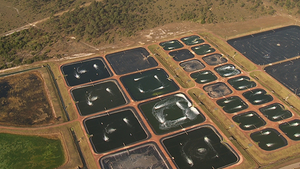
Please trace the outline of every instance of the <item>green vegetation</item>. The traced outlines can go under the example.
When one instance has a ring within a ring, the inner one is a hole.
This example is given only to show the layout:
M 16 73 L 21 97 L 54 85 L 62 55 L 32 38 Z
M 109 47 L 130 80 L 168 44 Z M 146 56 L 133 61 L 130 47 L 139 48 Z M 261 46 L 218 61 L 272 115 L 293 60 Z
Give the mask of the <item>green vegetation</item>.
M 51 18 L 47 22 L 34 28 L 16 33 L 9 36 L 0 38 L 0 69 L 8 68 L 23 64 L 28 64 L 33 62 L 55 57 L 60 58 L 68 52 L 66 48 L 70 37 L 76 37 L 76 41 L 84 41 L 94 45 L 101 45 L 121 41 L 124 37 L 135 36 L 139 31 L 163 25 L 169 23 L 185 21 L 190 21 L 204 24 L 210 23 L 234 22 L 266 15 L 271 15 L 275 12 L 270 12 L 271 6 L 265 6 L 261 0 L 230 0 L 226 1 L 222 0 L 188 0 L 184 1 L 180 0 L 112 0 L 94 1 L 90 4 L 85 2 L 89 2 L 92 0 L 44 0 L 40 1 L 32 0 L 15 0 L 12 2 L 1 0 L 0 1 L 7 6 L 11 6 L 15 13 L 21 13 L 17 15 L 25 19 L 20 19 L 20 22 L 27 19 L 42 16 Z M 9 25 L 10 20 L 5 20 L 0 18 L 1 25 Z M 62 15 L 55 15 L 53 14 L 66 9 L 70 9 Z M 0 17 L 6 15 L 0 13 Z M 24 12 L 27 15 L 23 16 Z M 77 47 L 70 47 L 73 49 Z M 86 4 L 82 6 L 79 5 Z
M 59 139 L 49 139 L 41 137 L 35 136 L 26 136 L 1 133 L 0 136 L 0 150 L 1 148 L 0 157 L 1 162 L 0 165 L 0 169 L 42 169 L 40 168 L 47 169 L 52 169 L 57 167 L 63 164 L 65 160 L 64 155 L 63 148 Z
M 0 0 L 0 33 L 3 33 L 12 29 L 23 26 L 27 24 L 53 15 L 56 13 L 61 12 L 92 1 L 93 0 Z
M 148 47 L 148 48 L 155 57 L 155 58 L 159 60 L 170 73 L 183 88 L 189 88 L 195 86 L 195 82 L 189 78 L 189 76 L 185 73 L 183 69 L 182 69 L 173 61 L 172 57 L 166 54 L 162 48 L 161 49 L 159 45 L 152 45 Z
M 24 30 L 20 32 L 17 32 L 9 36 L 1 37 L 0 40 L 0 69 L 3 69 L 16 66 L 23 64 L 29 64 L 38 61 L 43 60 L 48 58 L 47 54 L 52 50 L 44 48 L 48 47 L 48 48 L 52 45 L 57 41 L 57 37 L 50 33 L 45 32 L 39 29 L 33 27 L 30 29 Z
M 290 11 L 290 14 L 300 14 L 300 1 L 298 0 L 270 0 L 270 2 L 271 2 L 278 7 L 281 7 L 286 9 Z
M 134 35 L 137 31 L 150 28 L 156 27 L 164 24 L 181 21 L 193 21 L 203 23 L 214 23 L 232 21 L 238 21 L 234 13 L 226 13 L 230 10 L 234 10 L 238 5 L 238 0 L 225 2 L 224 1 L 216 2 L 212 0 L 189 0 L 185 1 L 177 0 L 156 0 L 152 1 L 148 0 L 115 0 L 111 1 L 105 0 L 98 2 L 94 1 L 90 6 L 83 8 L 78 7 L 74 10 L 64 14 L 60 17 L 52 17 L 48 23 L 43 26 L 53 28 L 54 31 L 63 33 L 65 35 L 72 35 L 85 40 L 92 42 L 96 45 L 103 42 L 107 42 L 111 43 L 124 37 Z M 238 9 L 245 13 L 245 18 L 251 14 L 259 16 L 269 14 L 265 9 L 257 11 L 252 9 L 262 6 L 262 1 L 257 0 L 253 2 L 246 2 L 247 8 Z

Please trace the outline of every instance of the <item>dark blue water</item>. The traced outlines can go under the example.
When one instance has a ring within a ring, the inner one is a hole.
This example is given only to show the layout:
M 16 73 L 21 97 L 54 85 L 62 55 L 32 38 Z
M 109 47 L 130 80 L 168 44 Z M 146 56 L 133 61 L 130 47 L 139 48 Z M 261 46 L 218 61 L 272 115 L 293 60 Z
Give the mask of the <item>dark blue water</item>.
M 134 112 L 136 112 L 132 108 L 128 109 L 120 110 L 120 111 L 89 118 L 84 120 L 84 124 L 87 132 L 90 136 L 90 141 L 96 153 L 101 153 L 105 152 L 131 144 L 145 139 L 148 137 L 144 129 L 140 123 Z
M 63 74 L 67 84 L 70 86 L 73 86 L 86 83 L 95 81 L 107 78 L 111 76 L 113 76 L 112 75 L 109 70 L 104 61 L 102 58 L 94 58 L 92 59 L 86 60 L 78 62 L 76 62 L 64 65 L 61 68 Z
M 204 169 L 221 168 L 229 166 L 235 164 L 240 160 L 236 154 L 227 144 L 223 143 L 218 134 L 210 127 L 202 127 L 200 128 L 178 134 L 164 139 L 162 142 L 169 153 L 178 168 L 183 169 Z

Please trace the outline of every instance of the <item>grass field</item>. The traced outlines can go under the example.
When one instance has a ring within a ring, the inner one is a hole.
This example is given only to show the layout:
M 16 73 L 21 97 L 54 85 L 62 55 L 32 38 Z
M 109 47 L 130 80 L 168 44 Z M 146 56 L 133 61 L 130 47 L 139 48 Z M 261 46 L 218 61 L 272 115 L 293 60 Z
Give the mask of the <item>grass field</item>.
M 58 167 L 64 163 L 65 159 L 62 146 L 60 140 L 54 139 L 49 139 L 36 136 L 26 136 L 1 133 L 0 136 L 0 168 L 3 169 L 42 169 L 40 168 L 46 169 L 50 169 Z

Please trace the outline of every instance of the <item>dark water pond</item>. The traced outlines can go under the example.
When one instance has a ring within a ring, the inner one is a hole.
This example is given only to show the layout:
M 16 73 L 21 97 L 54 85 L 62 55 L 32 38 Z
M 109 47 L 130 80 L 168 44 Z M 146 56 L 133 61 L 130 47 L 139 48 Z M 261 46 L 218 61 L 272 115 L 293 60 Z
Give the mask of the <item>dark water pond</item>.
M 282 147 L 287 145 L 287 141 L 286 140 L 283 136 L 281 136 L 279 132 L 274 129 L 270 128 L 268 128 L 251 134 L 250 137 L 251 137 L 253 141 L 257 142 L 259 147 L 264 150 L 269 151 L 271 151 Z
M 163 46 L 163 49 L 169 51 L 167 50 L 172 50 L 180 48 L 182 48 L 184 45 L 177 40 L 172 40 L 170 41 L 162 42 L 159 44 L 162 48 Z
M 171 55 L 175 61 L 181 61 L 189 59 L 194 57 L 194 53 L 193 55 L 188 49 L 181 49 L 183 50 L 174 51 L 169 53 L 169 55 Z
M 259 109 L 263 115 L 267 117 L 269 120 L 274 121 L 278 121 L 288 118 L 292 116 L 292 114 L 289 110 L 285 110 L 284 106 L 282 104 L 278 103 L 274 103 L 274 104 L 269 105 L 261 108 Z
M 211 47 L 211 46 L 207 44 L 202 44 L 204 45 L 197 46 L 190 48 L 198 55 L 204 55 L 210 53 L 215 52 L 215 49 Z
M 112 108 L 127 104 L 128 103 L 127 99 L 124 95 L 116 81 L 112 80 L 108 81 L 89 85 L 76 88 L 71 90 L 71 93 L 73 97 L 73 99 L 76 104 L 78 110 L 81 115 L 87 115 L 95 113 Z
M 294 57 L 300 55 L 300 27 L 296 26 L 289 26 L 282 28 L 273 30 L 251 35 L 229 40 L 227 42 L 237 50 L 244 55 L 250 60 L 256 64 L 263 65 L 275 62 L 284 60 L 285 59 Z
M 300 94 L 300 59 L 295 59 L 295 60 L 283 62 L 275 65 L 269 66 L 265 68 L 265 71 L 273 77 L 283 85 L 285 86 L 294 93 L 298 95 L 299 98 Z
M 186 127 L 203 122 L 205 119 L 199 110 L 193 106 L 192 102 L 183 94 L 177 94 L 158 99 L 148 102 L 140 104 L 139 107 L 141 111 L 144 115 L 154 130 L 158 134 L 163 134 L 180 129 Z
M 243 93 L 243 95 L 251 104 L 256 105 L 260 105 L 266 103 L 267 103 L 273 100 L 273 97 L 271 95 L 267 94 L 267 92 L 265 90 L 261 89 L 253 89 L 255 90 L 248 91 Z
M 203 127 L 184 132 L 165 138 L 164 138 L 162 142 L 178 168 L 183 169 L 202 169 L 223 168 L 227 167 L 236 163 L 239 161 L 239 157 L 237 155 L 226 143 L 222 142 L 222 140 L 213 127 Z
M 131 148 L 125 150 L 110 154 L 100 159 L 100 162 L 101 168 L 106 169 L 139 169 L 150 169 L 154 168 L 161 169 L 170 169 L 170 167 L 168 163 L 158 147 L 155 143 L 149 143 L 141 145 Z
M 233 78 L 228 80 L 228 83 L 237 90 L 244 90 L 255 87 L 256 85 L 257 84 L 253 81 L 251 81 L 249 77 L 245 76 L 238 76 L 240 77 Z
M 139 47 L 141 48 L 137 48 L 123 51 L 106 55 L 106 58 L 112 67 L 116 74 L 120 75 L 146 69 L 149 68 L 157 66 L 158 64 L 153 57 L 151 57 L 149 52 L 144 48 Z
M 283 132 L 291 139 L 296 141 L 300 140 L 300 120 L 296 119 L 297 120 L 294 120 L 280 124 L 279 127 L 282 131 Z
M 217 78 L 212 72 L 208 70 L 203 70 L 205 71 L 201 71 L 190 74 L 190 77 L 194 79 L 197 83 L 202 84 L 211 82 L 215 80 L 217 80 Z
M 99 80 L 102 79 L 112 76 L 112 75 L 109 70 L 104 61 L 102 58 L 95 58 L 87 60 L 72 63 L 61 66 L 61 70 L 64 75 L 65 80 L 68 85 L 69 86 L 73 86 Z
M 101 115 L 89 118 L 84 120 L 84 124 L 87 132 L 90 136 L 90 141 L 96 153 L 101 153 L 105 152 L 128 145 L 146 139 L 148 136 L 146 132 L 140 123 L 135 111 L 133 108 L 127 108 L 119 111 Z
M 240 128 L 244 130 L 252 130 L 260 127 L 265 125 L 266 123 L 257 113 L 253 111 L 250 111 L 245 113 L 239 114 L 233 117 L 233 120 L 237 123 L 238 123 Z
M 228 113 L 235 113 L 248 108 L 248 106 L 242 99 L 237 96 L 232 96 L 230 97 L 225 98 L 218 100 L 217 99 L 217 104 L 222 107 L 225 112 Z
M 130 95 L 133 99 L 138 101 L 158 96 L 164 94 L 168 93 L 173 92 L 179 89 L 179 88 L 173 80 L 169 79 L 169 77 L 167 73 L 162 69 L 152 69 L 154 70 L 150 70 L 121 77 L 120 79 L 129 93 Z

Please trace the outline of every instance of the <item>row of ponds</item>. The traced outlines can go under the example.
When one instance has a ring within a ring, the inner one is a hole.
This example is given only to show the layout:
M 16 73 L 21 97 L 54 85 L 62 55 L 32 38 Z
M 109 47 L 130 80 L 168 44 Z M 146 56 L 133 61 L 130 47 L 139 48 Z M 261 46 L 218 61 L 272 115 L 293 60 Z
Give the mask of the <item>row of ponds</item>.
M 66 83 L 71 89 L 70 91 L 80 116 L 88 116 L 83 123 L 95 152 L 108 154 L 100 159 L 100 165 L 104 168 L 170 168 L 170 165 L 159 148 L 158 144 L 162 144 L 178 168 L 222 168 L 237 163 L 239 159 L 238 155 L 228 144 L 224 143 L 221 134 L 211 125 L 204 125 L 170 135 L 169 133 L 206 121 L 205 117 L 184 93 L 177 92 L 180 88 L 169 76 L 163 68 L 157 67 L 158 63 L 145 48 L 137 48 L 106 55 L 105 58 L 99 57 L 67 64 L 61 66 L 61 71 L 65 78 Z M 212 99 L 221 98 L 215 102 L 227 113 L 237 113 L 249 107 L 239 96 L 224 97 L 231 94 L 235 90 L 240 91 L 248 89 L 242 94 L 252 105 L 258 105 L 270 102 L 274 99 L 264 89 L 249 89 L 257 86 L 248 76 L 239 76 L 242 72 L 232 64 L 228 64 L 226 58 L 219 54 L 215 53 L 215 50 L 197 35 L 187 37 L 160 43 L 161 47 L 166 50 L 193 79 L 200 85 L 206 85 L 202 87 Z M 288 144 L 286 139 L 271 128 L 251 133 L 252 140 L 265 150 L 273 150 Z M 239 125 L 242 130 L 252 130 L 268 124 L 255 112 L 238 113 L 231 119 Z M 271 121 L 280 121 L 293 115 L 279 103 L 274 103 L 259 109 L 261 113 Z M 280 128 L 291 140 L 298 140 L 300 136 L 297 132 L 299 120 L 280 124 Z M 150 142 L 124 149 L 125 146 L 134 144 L 151 138 L 150 129 L 156 134 L 165 136 L 158 142 Z M 132 100 L 137 103 L 138 111 L 133 107 L 127 106 Z M 201 70 L 209 66 L 215 66 L 213 70 L 219 74 L 217 75 L 210 70 Z M 225 82 L 210 83 L 221 78 L 230 78 Z M 201 58 L 205 64 L 198 59 L 194 59 L 195 55 L 206 55 Z M 149 123 L 151 129 L 147 128 L 141 116 Z M 107 153 L 120 147 L 119 151 L 112 153 Z M 114 73 L 122 76 L 114 78 Z M 186 46 L 192 49 L 179 49 Z M 206 56 L 209 52 L 214 54 Z M 231 84 L 229 88 L 226 83 Z
M 192 78 L 199 84 L 208 95 L 213 99 L 222 98 L 215 101 L 226 113 L 235 115 L 231 119 L 238 124 L 241 129 L 246 131 L 255 130 L 260 127 L 267 126 L 267 123 L 261 115 L 270 121 L 277 122 L 284 120 L 293 116 L 294 115 L 280 103 L 272 103 L 266 106 L 260 107 L 258 109 L 260 113 L 252 111 L 245 112 L 249 106 L 243 99 L 238 96 L 234 96 L 224 97 L 234 93 L 240 93 L 251 105 L 264 105 L 273 101 L 273 97 L 264 90 L 260 88 L 256 88 L 256 83 L 247 76 L 241 75 L 242 71 L 238 69 L 232 64 L 228 64 L 226 58 L 214 50 L 209 49 L 207 53 L 201 53 L 198 57 L 199 59 L 193 57 L 199 54 L 194 51 L 192 46 L 192 52 L 188 49 L 182 49 L 169 52 L 169 54 L 189 75 Z M 265 132 L 263 130 L 249 134 L 253 141 L 258 143 L 259 147 L 267 151 L 274 150 L 287 145 L 287 141 L 279 132 L 274 129 L 267 130 L 269 134 L 258 134 Z M 292 140 L 300 140 L 300 135 L 299 127 L 295 125 L 287 125 L 294 121 L 289 122 L 285 122 L 279 125 L 279 127 L 284 134 Z M 185 53 L 187 57 L 179 54 L 181 53 Z M 278 138 L 274 140 L 274 136 Z M 272 142 L 276 140 L 276 144 Z M 228 84 L 232 87 L 231 89 Z M 173 40 L 168 42 L 173 42 Z

